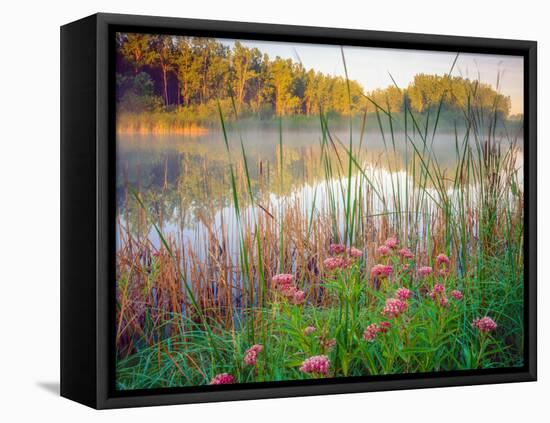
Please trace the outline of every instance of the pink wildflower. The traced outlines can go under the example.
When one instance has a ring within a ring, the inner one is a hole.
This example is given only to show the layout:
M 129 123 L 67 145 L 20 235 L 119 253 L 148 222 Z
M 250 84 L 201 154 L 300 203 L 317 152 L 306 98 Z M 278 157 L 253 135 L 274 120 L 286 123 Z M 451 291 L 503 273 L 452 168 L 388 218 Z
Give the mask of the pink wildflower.
M 389 265 L 378 264 L 374 266 L 373 266 L 371 270 L 371 276 L 374 277 L 388 277 L 392 274 L 393 268 Z
M 363 339 L 368 342 L 373 342 L 376 337 L 379 331 L 379 326 L 375 323 L 371 323 L 373 324 L 368 325 L 363 334 Z
M 340 257 L 330 257 L 326 259 L 323 261 L 324 268 L 330 271 L 347 267 L 347 261 L 344 259 Z
M 455 300 L 459 300 L 459 301 L 463 299 L 463 295 L 461 291 L 457 290 L 452 290 L 450 294 Z
M 263 346 L 260 344 L 255 344 L 249 349 L 252 350 L 253 350 L 257 352 L 258 353 L 262 352 L 263 350 Z
M 274 276 L 273 275 L 272 282 L 275 287 L 284 286 L 290 285 L 293 281 L 294 277 L 292 274 L 278 274 Z
M 304 330 L 304 335 L 308 336 L 316 331 L 316 328 L 313 326 L 307 326 Z
M 396 249 L 398 245 L 398 241 L 396 237 L 389 237 L 385 242 L 385 246 L 392 249 Z
M 273 277 L 272 280 L 275 290 L 289 301 L 294 304 L 303 304 L 305 297 L 305 293 L 302 291 L 297 289 L 293 282 L 294 276 L 290 274 L 280 274 Z
M 436 294 L 440 294 L 445 292 L 445 287 L 443 284 L 437 283 L 436 283 L 433 288 L 433 292 Z
M 299 370 L 304 373 L 309 373 L 327 375 L 329 372 L 330 365 L 330 361 L 327 356 L 323 355 L 313 356 L 305 360 L 302 364 Z
M 408 306 L 406 302 L 401 300 L 397 298 L 390 298 L 386 300 L 385 306 L 382 312 L 383 315 L 389 318 L 397 317 L 401 314 L 406 310 Z
M 403 248 L 399 250 L 398 253 L 402 258 L 407 259 L 413 259 L 414 257 L 413 253 L 411 252 L 409 248 Z
M 245 354 L 244 360 L 245 364 L 250 365 L 255 365 L 257 360 L 257 355 L 263 350 L 263 346 L 259 344 L 255 344 L 246 351 Z
M 391 322 L 385 321 L 384 321 L 379 324 L 379 331 L 380 333 L 384 333 L 388 332 L 391 327 Z
M 305 295 L 304 291 L 298 290 L 295 291 L 291 299 L 291 302 L 296 305 L 300 305 L 304 303 L 305 299 Z
M 336 344 L 336 339 L 330 339 L 326 340 L 321 341 L 321 345 L 325 350 L 330 351 Z
M 391 326 L 390 322 L 385 321 L 378 324 L 375 323 L 368 325 L 363 334 L 363 339 L 368 342 L 372 342 L 380 332 L 381 334 L 387 333 Z
M 396 294 L 395 292 L 396 297 L 402 301 L 406 301 L 407 300 L 412 296 L 412 292 L 408 289 L 403 287 L 398 289 L 397 288 Z
M 230 384 L 234 383 L 234 377 L 230 374 L 226 373 L 222 373 L 217 375 L 211 380 L 210 385 L 217 385 Z
M 363 251 L 354 247 L 351 247 L 346 250 L 347 252 L 351 257 L 356 258 L 360 257 L 363 255 Z
M 297 292 L 298 291 L 295 285 L 284 285 L 278 289 L 281 294 L 289 299 L 293 298 Z
M 391 250 L 388 246 L 384 245 L 380 245 L 376 250 L 377 254 L 381 256 L 386 256 L 390 254 Z
M 443 284 L 437 283 L 429 293 L 430 298 L 440 305 L 444 307 L 448 304 L 448 300 L 445 293 L 445 287 Z
M 247 351 L 244 357 L 244 363 L 247 365 L 253 366 L 256 365 L 257 357 L 257 352 L 249 350 L 250 351 Z
M 480 332 L 485 333 L 496 330 L 497 326 L 496 322 L 486 315 L 485 317 L 475 319 L 472 323 L 472 327 L 477 328 Z
M 448 266 L 450 263 L 450 259 L 445 254 L 441 253 L 436 258 L 436 260 L 438 265 L 443 265 Z
M 331 244 L 329 249 L 331 254 L 341 254 L 345 252 L 346 250 L 346 249 L 345 245 L 341 244 Z
M 424 277 L 430 275 L 433 271 L 432 267 L 427 266 L 423 266 L 418 268 L 418 274 L 422 277 Z

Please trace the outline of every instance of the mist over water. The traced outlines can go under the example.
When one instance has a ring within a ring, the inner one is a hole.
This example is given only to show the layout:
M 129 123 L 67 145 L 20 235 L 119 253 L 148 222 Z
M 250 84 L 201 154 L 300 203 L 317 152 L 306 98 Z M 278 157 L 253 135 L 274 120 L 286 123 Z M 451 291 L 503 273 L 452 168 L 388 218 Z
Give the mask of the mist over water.
M 315 212 L 328 212 L 328 191 L 346 183 L 335 175 L 327 181 L 321 161 L 321 134 L 317 128 L 283 128 L 282 134 L 276 125 L 264 124 L 229 130 L 229 155 L 221 131 L 215 130 L 196 136 L 168 135 L 117 135 L 117 200 L 121 225 L 126 226 L 126 219 L 130 220 L 130 229 L 136 229 L 135 209 L 125 210 L 127 196 L 126 185 L 142 191 L 147 206 L 155 217 L 165 236 L 171 236 L 183 245 L 192 245 L 195 251 L 207 251 L 208 228 L 220 228 L 223 224 L 236 254 L 238 231 L 229 176 L 230 162 L 237 172 L 244 168 L 242 149 L 245 153 L 252 187 L 257 203 L 268 210 L 276 210 L 285 202 L 300 202 L 304 215 L 311 214 L 311 205 L 315 202 Z M 425 134 L 397 132 L 393 136 L 377 131 L 362 131 L 357 127 L 352 130 L 353 149 L 361 160 L 361 165 L 382 194 L 390 193 L 398 187 L 401 193 L 403 205 L 389 204 L 390 211 L 396 207 L 406 207 L 403 193 L 415 190 L 414 179 L 404 170 L 415 156 L 414 145 L 419 150 L 431 151 L 431 158 L 451 178 L 457 165 L 457 149 L 463 148 L 465 133 L 439 132 L 435 134 Z M 346 150 L 349 146 L 350 134 L 348 127 L 331 130 L 331 145 L 335 145 L 340 152 L 334 159 L 347 163 Z M 497 136 L 502 151 L 508 151 L 511 140 L 517 143 L 516 163 L 519 170 L 523 161 L 523 138 L 501 131 Z M 254 220 L 259 208 L 250 206 L 243 186 L 242 219 Z M 156 248 L 160 247 L 160 239 L 154 228 L 149 228 L 148 237 Z M 375 197 L 372 212 L 381 212 L 389 207 Z M 282 135 L 282 182 L 280 178 L 280 157 L 279 147 Z M 467 141 L 475 149 L 473 137 Z M 427 140 L 428 146 L 424 147 L 423 139 Z M 354 172 L 353 185 L 358 173 Z

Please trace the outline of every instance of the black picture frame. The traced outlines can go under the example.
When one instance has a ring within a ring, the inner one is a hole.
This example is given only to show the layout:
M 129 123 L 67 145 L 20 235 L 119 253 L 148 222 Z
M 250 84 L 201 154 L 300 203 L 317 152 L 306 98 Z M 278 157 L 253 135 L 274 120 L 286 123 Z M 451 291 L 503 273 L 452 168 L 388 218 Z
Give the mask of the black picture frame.
M 512 382 L 535 381 L 537 376 L 536 310 L 537 254 L 536 142 L 537 137 L 537 44 L 533 41 L 526 41 L 326 28 L 142 16 L 99 13 L 61 27 L 61 395 L 96 409 L 346 393 Z M 331 379 L 322 381 L 303 381 L 247 384 L 224 387 L 211 386 L 116 392 L 113 388 L 114 366 L 113 350 L 114 282 L 114 198 L 115 160 L 113 31 L 131 31 L 198 35 L 227 38 L 300 42 L 441 51 L 519 55 L 524 57 L 525 252 L 525 365 L 521 368 Z

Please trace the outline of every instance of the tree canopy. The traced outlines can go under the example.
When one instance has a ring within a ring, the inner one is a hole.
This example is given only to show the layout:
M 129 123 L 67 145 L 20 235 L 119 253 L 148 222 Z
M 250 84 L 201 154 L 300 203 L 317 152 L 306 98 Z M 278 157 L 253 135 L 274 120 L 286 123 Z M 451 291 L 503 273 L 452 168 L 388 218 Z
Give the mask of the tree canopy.
M 495 111 L 503 118 L 508 118 L 510 111 L 510 98 L 499 93 L 490 85 L 457 76 L 417 74 L 407 87 L 399 88 L 394 85 L 366 92 L 359 82 L 305 68 L 302 64 L 291 59 L 277 57 L 273 59 L 255 47 L 247 47 L 237 41 L 230 47 L 212 38 L 122 33 L 117 33 L 117 101 L 123 110 L 137 112 L 152 110 L 162 111 L 211 105 L 220 101 L 234 101 L 238 113 L 256 115 L 262 117 L 298 115 L 315 115 L 320 112 L 339 115 L 358 115 L 379 108 L 387 112 L 398 113 L 409 107 L 413 112 L 422 113 L 441 108 L 459 113 L 466 108 L 475 107 Z

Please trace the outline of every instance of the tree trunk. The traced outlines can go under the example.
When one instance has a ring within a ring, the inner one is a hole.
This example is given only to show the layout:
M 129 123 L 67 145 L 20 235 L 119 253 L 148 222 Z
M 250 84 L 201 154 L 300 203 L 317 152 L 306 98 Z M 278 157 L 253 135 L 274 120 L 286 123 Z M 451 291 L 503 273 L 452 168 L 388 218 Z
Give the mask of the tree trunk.
M 188 83 L 186 79 L 184 80 L 183 95 L 183 102 L 184 106 L 187 106 L 189 104 Z
M 167 70 L 165 65 L 162 65 L 163 76 L 164 90 L 165 104 L 167 107 L 168 103 L 168 99 L 167 80 Z

